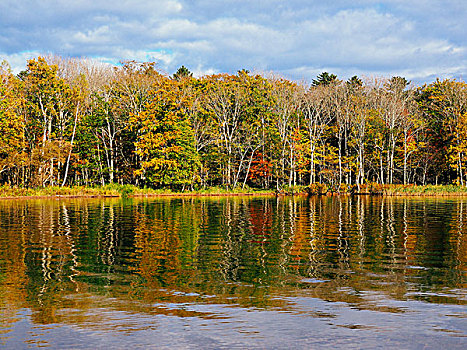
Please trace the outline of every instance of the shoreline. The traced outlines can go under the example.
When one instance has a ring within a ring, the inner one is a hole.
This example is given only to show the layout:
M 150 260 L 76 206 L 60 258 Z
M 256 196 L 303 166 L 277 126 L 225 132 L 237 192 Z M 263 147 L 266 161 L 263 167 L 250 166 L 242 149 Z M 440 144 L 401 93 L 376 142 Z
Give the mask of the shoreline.
M 81 198 L 85 199 L 90 198 L 138 198 L 163 197 L 213 197 L 244 196 L 275 196 L 275 192 L 270 192 L 266 193 L 169 193 L 139 194 L 130 194 L 126 196 L 119 194 L 101 194 L 103 195 L 98 194 L 64 195 L 42 195 L 20 196 L 0 196 L 0 200 L 16 200 L 43 199 L 64 199 Z
M 335 193 L 319 194 L 297 193 L 281 193 L 269 192 L 247 193 L 191 193 L 154 193 L 130 194 L 125 196 L 120 194 L 89 194 L 41 195 L 17 196 L 0 196 L 0 201 L 5 200 L 24 200 L 47 199 L 53 199 L 57 200 L 64 199 L 74 199 L 79 198 L 84 199 L 107 198 L 146 198 L 169 197 L 238 197 L 242 196 L 249 197 L 258 196 L 277 197 L 288 197 L 292 196 L 303 197 L 329 197 L 352 196 L 385 197 L 467 197 L 467 192 L 437 193 L 405 193 L 401 192 L 393 193 L 374 194 L 370 193 Z
M 320 196 L 324 197 L 343 196 L 370 196 L 393 197 L 460 197 L 467 196 L 467 187 L 451 185 L 427 185 L 423 186 L 409 185 L 384 185 L 372 184 L 366 185 L 358 191 L 356 186 L 351 186 L 339 191 L 335 191 L 325 185 L 315 184 L 308 186 L 297 186 L 277 191 L 273 190 L 237 189 L 229 190 L 219 187 L 215 187 L 198 190 L 182 192 L 174 192 L 169 189 L 159 189 L 141 188 L 131 185 L 111 184 L 99 187 L 86 187 L 82 186 L 70 187 L 61 187 L 55 186 L 40 188 L 25 188 L 5 186 L 0 186 L 0 200 L 23 199 L 52 199 L 83 198 L 128 198 L 171 197 L 216 197 L 239 196 L 274 196 L 278 197 L 293 196 Z

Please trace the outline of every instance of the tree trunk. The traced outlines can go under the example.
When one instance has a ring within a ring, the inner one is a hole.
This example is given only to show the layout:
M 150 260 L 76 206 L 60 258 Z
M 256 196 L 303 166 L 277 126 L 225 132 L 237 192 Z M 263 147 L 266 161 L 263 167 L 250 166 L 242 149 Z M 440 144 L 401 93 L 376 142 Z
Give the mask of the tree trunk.
M 403 168 L 404 166 L 403 173 L 403 182 L 405 186 L 407 183 L 407 138 L 405 134 L 404 135 L 404 161 Z
M 74 123 L 71 142 L 70 148 L 67 159 L 63 181 L 61 186 L 62 188 L 65 184 L 67 179 L 69 167 L 70 160 L 73 146 L 76 130 L 76 129 L 78 114 L 79 102 L 76 110 Z
M 253 159 L 254 151 L 252 151 L 249 161 L 247 171 L 242 185 L 242 189 L 244 188 L 250 171 L 251 165 Z
M 310 145 L 310 185 L 314 183 L 315 181 L 315 166 L 314 162 L 315 146 L 312 142 Z

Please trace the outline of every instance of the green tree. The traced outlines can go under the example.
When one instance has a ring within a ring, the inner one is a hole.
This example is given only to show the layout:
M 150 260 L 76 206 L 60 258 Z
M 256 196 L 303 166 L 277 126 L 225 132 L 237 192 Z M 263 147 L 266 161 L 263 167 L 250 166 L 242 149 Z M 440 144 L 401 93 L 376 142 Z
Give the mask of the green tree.
M 329 85 L 333 84 L 338 82 L 337 77 L 336 75 L 328 73 L 329 72 L 322 72 L 322 73 L 318 75 L 316 79 L 313 79 L 312 84 L 312 86 Z
M 186 67 L 182 65 L 173 75 L 173 79 L 179 81 L 187 78 L 191 78 L 193 75 L 193 73 L 189 71 Z
M 142 159 L 140 168 L 135 172 L 149 183 L 155 186 L 166 186 L 183 189 L 188 185 L 193 186 L 194 178 L 199 166 L 199 156 L 196 150 L 195 141 L 188 117 L 181 106 L 186 102 L 180 96 L 179 82 L 163 79 L 150 94 L 151 98 L 146 110 L 130 118 L 130 128 L 139 132 L 136 144 L 136 152 Z
M 355 89 L 363 86 L 363 82 L 362 81 L 358 76 L 354 75 L 346 82 L 347 86 L 351 89 Z

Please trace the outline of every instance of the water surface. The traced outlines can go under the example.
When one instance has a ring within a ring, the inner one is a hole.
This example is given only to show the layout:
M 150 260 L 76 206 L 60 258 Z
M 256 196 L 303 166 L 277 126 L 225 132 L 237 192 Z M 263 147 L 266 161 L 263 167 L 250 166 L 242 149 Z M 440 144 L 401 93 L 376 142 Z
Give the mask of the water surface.
M 463 349 L 467 347 L 467 198 L 293 197 L 184 197 L 151 199 L 0 200 L 0 347 L 15 348 L 47 347 L 56 348 L 320 348 L 324 347 L 343 348 Z

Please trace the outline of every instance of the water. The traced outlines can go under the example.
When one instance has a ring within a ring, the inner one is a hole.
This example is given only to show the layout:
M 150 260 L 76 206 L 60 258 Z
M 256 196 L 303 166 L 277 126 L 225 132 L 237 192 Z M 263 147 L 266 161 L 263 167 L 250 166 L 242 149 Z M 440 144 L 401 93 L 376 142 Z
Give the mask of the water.
M 467 347 L 467 199 L 462 198 L 298 197 L 294 198 L 254 197 L 185 197 L 154 199 L 92 199 L 0 201 L 0 348 L 102 348 L 109 349 L 142 348 L 172 349 L 197 348 L 340 348 L 463 349 Z

